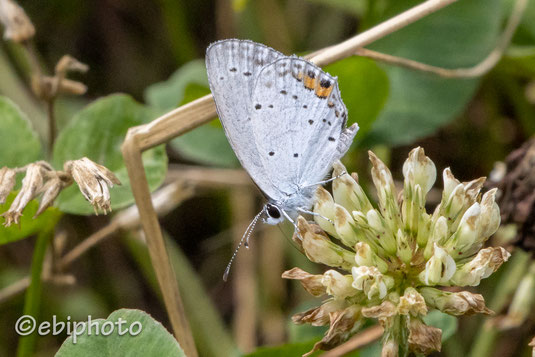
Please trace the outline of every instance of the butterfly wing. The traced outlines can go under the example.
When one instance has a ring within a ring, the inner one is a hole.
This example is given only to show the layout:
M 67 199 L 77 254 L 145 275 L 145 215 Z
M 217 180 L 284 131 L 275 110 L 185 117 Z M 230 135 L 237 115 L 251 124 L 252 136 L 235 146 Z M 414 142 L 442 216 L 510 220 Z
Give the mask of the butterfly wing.
M 283 56 L 282 54 L 266 46 L 249 41 L 243 40 L 230 39 L 217 42 L 208 47 L 206 55 L 206 62 L 209 84 L 216 104 L 217 112 L 231 146 L 240 162 L 259 187 L 267 196 L 272 197 L 278 191 L 272 184 L 264 167 L 258 157 L 258 150 L 252 130 L 251 100 L 255 81 L 259 73 L 264 66 Z
M 296 57 L 284 57 L 264 67 L 258 76 L 252 96 L 252 125 L 262 165 L 269 170 L 269 177 L 280 192 L 278 196 L 292 195 L 300 188 L 323 180 L 332 166 L 333 162 L 343 156 L 349 147 L 359 126 L 346 127 L 347 111 L 341 99 L 336 79 L 306 60 Z M 269 141 L 264 137 L 269 136 Z

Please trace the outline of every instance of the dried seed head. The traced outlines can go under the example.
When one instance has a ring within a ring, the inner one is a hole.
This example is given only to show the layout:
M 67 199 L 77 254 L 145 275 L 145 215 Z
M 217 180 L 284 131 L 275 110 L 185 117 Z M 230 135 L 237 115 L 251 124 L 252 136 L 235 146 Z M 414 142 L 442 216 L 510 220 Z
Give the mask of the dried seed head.
M 21 7 L 17 3 L 12 0 L 0 0 L 0 22 L 4 27 L 4 39 L 20 43 L 24 42 L 34 37 L 35 29 L 30 19 Z
M 37 196 L 43 186 L 43 181 L 44 177 L 43 172 L 43 167 L 41 163 L 32 163 L 27 166 L 26 175 L 22 181 L 22 187 L 12 203 L 8 211 L 3 214 L 5 221 L 4 225 L 7 227 L 14 223 L 18 225 L 23 210 L 29 202 Z
M 0 205 L 6 202 L 7 197 L 14 187 L 16 182 L 16 171 L 7 167 L 2 167 L 0 170 Z
M 96 215 L 100 209 L 106 213 L 111 210 L 110 195 L 108 186 L 112 188 L 114 184 L 120 185 L 121 183 L 113 173 L 105 167 L 95 163 L 86 157 L 78 160 L 67 161 L 64 166 L 65 171 L 70 174 L 78 185 L 83 196 L 93 205 Z

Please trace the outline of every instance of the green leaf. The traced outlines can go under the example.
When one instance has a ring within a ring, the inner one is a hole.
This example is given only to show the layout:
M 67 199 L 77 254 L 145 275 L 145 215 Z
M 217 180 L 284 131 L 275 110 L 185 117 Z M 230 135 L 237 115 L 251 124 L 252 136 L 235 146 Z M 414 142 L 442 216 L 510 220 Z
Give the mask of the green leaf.
M 49 208 L 35 219 L 33 218 L 38 209 L 39 203 L 35 200 L 31 200 L 23 211 L 23 214 L 20 220 L 20 224 L 8 227 L 0 226 L 0 245 L 20 240 L 28 237 L 42 231 L 48 230 L 55 226 L 62 215 L 61 211 L 54 207 Z M 5 203 L 0 206 L 0 212 L 2 213 L 8 210 L 18 192 L 11 192 Z
M 225 135 L 219 120 L 215 120 L 195 129 L 171 141 L 171 146 L 179 152 L 184 158 L 201 164 L 225 167 L 238 167 L 239 163 Z M 152 85 L 146 91 L 145 95 L 147 102 L 154 106 L 167 110 L 171 110 L 179 105 L 183 105 L 210 93 L 204 61 L 198 60 L 187 63 L 175 72 L 167 81 Z
M 363 138 L 369 130 L 383 108 L 388 97 L 389 85 L 388 78 L 384 70 L 379 67 L 375 62 L 369 59 L 360 57 L 351 57 L 325 67 L 325 70 L 332 75 L 338 76 L 339 85 L 343 100 L 348 110 L 348 126 L 356 122 L 360 128 L 356 138 Z
M 84 328 L 80 327 L 76 329 L 82 334 L 76 336 L 76 342 L 74 334 L 66 339 L 55 356 L 60 357 L 127 356 L 137 356 L 152 357 L 175 356 L 180 357 L 185 355 L 178 343 L 170 333 L 158 322 L 149 315 L 141 310 L 121 309 L 112 313 L 106 320 L 100 319 L 91 321 L 91 325 L 84 323 Z M 107 333 L 111 329 L 113 325 L 113 332 L 106 336 L 101 332 Z M 133 336 L 138 330 L 141 325 L 141 332 Z M 83 328 L 86 332 L 81 333 Z
M 66 161 L 86 157 L 112 170 L 122 182 L 122 186 L 116 186 L 110 189 L 112 209 L 117 209 L 128 205 L 134 202 L 126 169 L 121 152 L 121 145 L 129 128 L 146 123 L 158 116 L 160 111 L 148 108 L 134 101 L 130 96 L 122 94 L 115 94 L 97 100 L 86 107 L 76 115 L 65 129 L 61 133 L 55 142 L 53 161 L 56 168 L 61 168 Z M 165 176 L 167 168 L 167 157 L 163 145 L 143 153 L 143 161 L 150 189 L 154 190 L 161 184 Z M 61 193 L 56 202 L 61 211 L 76 214 L 91 214 L 93 210 L 92 206 L 84 199 L 75 183 Z
M 424 322 L 428 325 L 438 328 L 442 329 L 442 342 L 445 342 L 449 338 L 454 335 L 458 328 L 458 321 L 456 317 L 443 313 L 437 310 L 433 310 L 423 318 Z
M 379 41 L 372 47 L 379 51 L 433 65 L 451 68 L 468 67 L 476 64 L 486 57 L 496 44 L 502 18 L 502 0 L 464 0 L 455 3 L 410 25 Z M 446 79 L 428 74 L 393 66 L 386 66 L 386 70 L 390 81 L 390 96 L 382 113 L 373 125 L 372 130 L 364 145 L 383 144 L 397 145 L 410 143 L 418 139 L 431 134 L 458 116 L 472 97 L 478 85 L 478 79 Z M 393 6 L 385 17 L 389 17 L 419 3 L 417 0 L 392 2 Z
M 196 60 L 188 63 L 179 68 L 168 80 L 151 85 L 146 89 L 144 94 L 145 100 L 149 105 L 162 109 L 169 110 L 174 108 L 183 101 L 185 94 L 186 88 L 188 85 L 193 83 L 204 86 L 208 89 L 208 82 L 205 64 L 203 60 Z
M 2 154 L 0 157 L 0 167 L 7 166 L 12 168 L 19 167 L 38 160 L 42 157 L 42 147 L 38 135 L 32 128 L 29 120 L 16 104 L 6 97 L 0 95 L 0 151 Z

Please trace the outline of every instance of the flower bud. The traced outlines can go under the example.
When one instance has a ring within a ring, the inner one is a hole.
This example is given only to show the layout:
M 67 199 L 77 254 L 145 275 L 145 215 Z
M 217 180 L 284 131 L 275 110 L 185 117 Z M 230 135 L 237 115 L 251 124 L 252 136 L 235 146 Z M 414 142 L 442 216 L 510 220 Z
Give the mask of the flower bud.
M 456 292 L 448 292 L 429 287 L 424 287 L 419 290 L 428 305 L 441 311 L 448 314 L 457 316 L 464 315 L 469 315 L 479 313 L 490 315 L 493 312 L 485 306 L 485 302 L 483 296 L 479 294 L 474 294 L 466 291 Z
M 378 212 L 374 209 L 368 211 L 366 215 L 367 224 L 372 228 L 373 234 L 376 238 L 376 243 L 380 245 L 387 253 L 391 254 L 395 254 L 397 249 L 397 243 L 395 238 L 389 228 L 385 226 L 384 220 Z
M 410 315 L 415 316 L 422 315 L 426 315 L 428 311 L 424 298 L 416 289 L 410 287 L 405 289 L 404 295 L 400 297 L 400 300 L 398 306 L 398 312 L 403 315 Z
M 489 276 L 494 272 L 510 257 L 510 253 L 501 247 L 490 247 L 480 250 L 479 253 L 473 259 L 459 268 L 455 273 L 451 279 L 451 283 L 458 286 L 478 286 L 481 280 Z
M 7 167 L 2 167 L 0 170 L 0 204 L 4 204 L 9 194 L 13 189 L 16 183 L 16 171 Z
M 338 237 L 338 235 L 334 226 L 332 223 L 324 219 L 323 217 L 327 218 L 333 221 L 335 216 L 334 202 L 333 198 L 329 192 L 320 186 L 315 193 L 316 197 L 314 207 L 314 212 L 319 214 L 321 216 L 314 216 L 314 219 L 319 226 L 325 231 L 333 236 Z
M 302 270 L 298 268 L 293 268 L 293 269 L 286 271 L 282 274 L 282 278 L 288 279 L 299 280 L 304 288 L 312 295 L 316 297 L 324 295 L 326 292 L 325 286 L 322 283 L 323 275 L 314 275 Z
M 443 193 L 443 201 L 446 202 L 448 201 L 451 195 L 456 187 L 461 184 L 460 181 L 457 180 L 452 173 L 450 168 L 446 168 L 443 172 L 443 184 L 444 188 Z
M 406 264 L 408 264 L 411 262 L 413 255 L 413 249 L 406 234 L 404 234 L 401 228 L 399 228 L 396 235 L 397 247 L 397 255 L 400 259 L 400 260 Z
M 434 351 L 441 351 L 441 340 L 442 332 L 440 329 L 426 325 L 420 318 L 412 317 L 408 320 L 409 335 L 408 340 L 410 348 L 414 353 L 427 355 Z
M 67 161 L 64 166 L 65 171 L 70 174 L 78 185 L 83 195 L 93 206 L 96 214 L 98 214 L 98 210 L 102 210 L 105 214 L 111 210 L 110 195 L 108 187 L 113 187 L 114 184 L 120 185 L 121 183 L 115 175 L 110 170 L 103 166 L 96 163 L 85 157 L 79 160 Z
M 339 204 L 345 207 L 349 212 L 357 210 L 357 211 L 366 212 L 374 208 L 373 207 L 362 188 L 352 176 L 346 174 L 333 181 L 332 185 L 334 200 Z M 333 165 L 333 177 L 338 176 L 347 171 L 340 161 L 336 161 Z
M 418 147 L 410 151 L 408 158 L 403 165 L 403 174 L 405 178 L 405 187 L 410 186 L 414 188 L 418 184 L 423 191 L 424 195 L 428 193 L 434 184 L 436 179 L 436 168 L 433 162 L 426 156 L 423 148 Z
M 383 274 L 388 271 L 388 264 L 373 251 L 371 247 L 367 244 L 363 242 L 360 242 L 355 245 L 355 261 L 358 266 L 373 266 L 377 267 L 379 271 Z
M 372 164 L 372 178 L 378 194 L 380 211 L 384 218 L 386 225 L 391 232 L 396 232 L 398 227 L 402 225 L 400 208 L 397 202 L 397 196 L 395 187 L 391 173 L 387 166 L 374 154 L 369 150 L 369 157 Z
M 457 230 L 454 234 L 452 239 L 446 245 L 451 253 L 455 255 L 455 251 L 459 256 L 477 242 L 479 235 L 479 222 L 481 211 L 480 204 L 476 202 L 466 210 L 459 223 Z
M 434 225 L 434 228 L 431 236 L 428 241 L 426 248 L 424 252 L 424 256 L 426 260 L 432 256 L 435 244 L 442 245 L 447 242 L 448 236 L 448 222 L 445 216 L 439 216 Z
M 435 243 L 433 256 L 426 262 L 425 270 L 420 273 L 419 276 L 420 281 L 428 285 L 438 285 L 447 283 L 455 273 L 456 269 L 456 264 L 452 257 L 442 248 Z
M 326 293 L 338 299 L 344 299 L 348 297 L 354 296 L 360 292 L 352 286 L 353 280 L 352 275 L 343 275 L 338 272 L 334 270 L 329 270 L 324 273 L 322 278 L 321 283 L 326 289 Z
M 481 238 L 479 241 L 483 242 L 496 232 L 501 222 L 500 211 L 499 207 L 495 201 L 497 189 L 495 188 L 483 194 L 481 202 L 480 234 Z
M 341 205 L 336 204 L 334 205 L 335 211 L 335 216 L 334 220 L 336 232 L 337 232 L 340 239 L 347 247 L 353 247 L 357 243 L 358 239 L 355 230 L 355 223 L 350 213 Z
M 353 265 L 354 258 L 354 254 L 334 243 L 325 235 L 313 232 L 310 226 L 303 217 L 298 217 L 298 224 L 299 232 L 303 239 L 302 246 L 306 255 L 311 261 L 321 263 L 333 267 L 339 267 L 349 271 Z
M 4 39 L 20 43 L 24 42 L 34 37 L 35 29 L 30 19 L 20 6 L 12 0 L 0 0 L 0 22 L 4 27 Z

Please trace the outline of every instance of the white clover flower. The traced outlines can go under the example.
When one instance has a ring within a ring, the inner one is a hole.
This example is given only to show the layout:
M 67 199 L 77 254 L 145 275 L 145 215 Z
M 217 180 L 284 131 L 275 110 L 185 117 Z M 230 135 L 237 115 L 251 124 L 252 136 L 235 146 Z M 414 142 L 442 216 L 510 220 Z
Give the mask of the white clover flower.
M 359 328 L 364 317 L 378 319 L 384 328 L 383 356 L 396 356 L 400 353 L 428 354 L 441 348 L 441 330 L 424 324 L 422 319 L 432 308 L 455 316 L 476 313 L 490 314 L 490 310 L 486 307 L 482 296 L 463 291 L 453 293 L 439 289 L 448 286 L 474 286 L 497 270 L 511 255 L 501 247 L 480 249 L 500 225 L 499 209 L 495 201 L 496 189 L 481 195 L 484 178 L 462 183 L 456 179 L 448 167 L 443 173 L 444 190 L 441 201 L 431 214 L 426 211 L 426 195 L 431 189 L 437 177 L 435 166 L 420 147 L 411 151 L 403 167 L 404 180 L 403 191 L 398 194 L 390 171 L 380 159 L 370 152 L 373 182 L 378 193 L 378 208 L 373 206 L 360 185 L 356 174 L 342 174 L 346 171 L 341 163 L 335 162 L 333 176 L 342 175 L 333 182 L 333 195 L 320 186 L 317 191 L 314 211 L 320 215 L 314 217 L 316 224 L 299 217 L 297 222 L 301 239 L 295 238 L 309 259 L 341 270 L 329 270 L 321 275 L 313 275 L 296 268 L 284 273 L 283 277 L 300 280 L 304 287 L 315 296 L 327 295 L 331 297 L 319 307 L 293 317 L 295 322 L 331 326 L 324 337 L 313 349 L 329 349 L 344 341 Z

